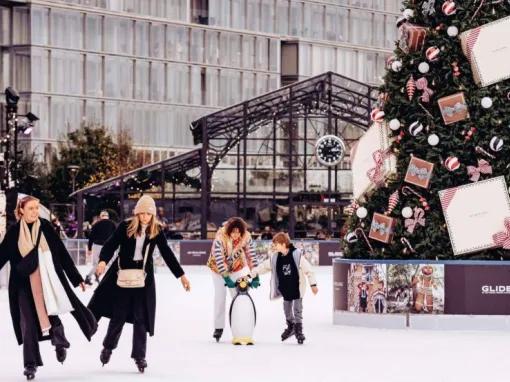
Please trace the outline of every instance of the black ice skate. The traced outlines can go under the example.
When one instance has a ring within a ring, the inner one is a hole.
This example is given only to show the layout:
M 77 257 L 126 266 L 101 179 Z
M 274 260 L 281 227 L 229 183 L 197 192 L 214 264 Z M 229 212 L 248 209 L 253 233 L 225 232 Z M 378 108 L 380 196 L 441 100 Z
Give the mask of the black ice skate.
M 135 362 L 137 366 L 140 373 L 144 373 L 145 369 L 146 367 L 147 369 L 147 363 L 145 359 L 135 359 Z
M 295 336 L 297 340 L 298 344 L 303 344 L 305 339 L 305 337 L 302 330 L 302 323 L 296 323 L 295 326 Z
M 223 329 L 215 329 L 214 333 L 213 334 L 213 338 L 217 339 L 216 340 L 216 342 L 220 342 L 219 341 L 222 335 L 223 331 Z
M 34 366 L 26 366 L 23 374 L 26 376 L 27 380 L 33 380 L 35 377 L 36 372 L 37 368 Z
M 294 325 L 294 323 L 290 321 L 287 320 L 287 327 L 283 332 L 281 335 L 281 340 L 284 341 L 295 334 Z
M 91 277 L 87 275 L 84 281 L 85 284 L 90 286 L 94 285 L 93 284 L 91 280 Z
M 108 363 L 109 363 L 111 357 L 112 351 L 111 349 L 103 348 L 100 355 L 100 361 L 101 361 L 103 366 Z
M 55 348 L 57 361 L 63 364 L 66 359 L 67 355 L 67 351 L 65 347 L 57 347 Z

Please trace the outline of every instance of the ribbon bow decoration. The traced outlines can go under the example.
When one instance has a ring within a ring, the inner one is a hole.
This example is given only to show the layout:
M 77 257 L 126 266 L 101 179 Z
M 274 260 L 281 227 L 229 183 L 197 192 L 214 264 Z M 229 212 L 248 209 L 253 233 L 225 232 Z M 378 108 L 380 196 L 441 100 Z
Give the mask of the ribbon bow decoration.
M 458 113 L 459 113 L 463 112 L 467 110 L 467 106 L 464 104 L 460 102 L 457 102 L 453 107 L 449 107 L 449 106 L 444 107 L 443 112 L 446 116 L 451 117 Z
M 384 175 L 381 169 L 384 163 L 385 159 L 391 155 L 388 150 L 378 150 L 373 153 L 373 159 L 375 163 L 375 167 L 371 169 L 367 172 L 367 177 L 377 186 L 381 186 L 384 182 Z
M 423 93 L 420 97 L 421 100 L 426 103 L 430 102 L 430 97 L 434 94 L 433 90 L 428 87 L 428 80 L 424 77 L 420 77 L 416 82 L 416 86 L 418 89 L 423 91 Z
M 410 175 L 418 178 L 421 180 L 425 180 L 429 177 L 429 173 L 427 169 L 425 168 L 420 168 L 418 167 L 414 164 L 410 164 L 409 168 L 408 170 Z
M 467 169 L 467 173 L 470 177 L 470 181 L 477 182 L 482 174 L 492 174 L 492 169 L 491 165 L 487 161 L 483 159 L 479 159 L 478 162 L 478 167 L 472 166 L 468 166 Z
M 415 207 L 414 210 L 414 217 L 405 220 L 405 226 L 408 232 L 412 234 L 418 225 L 425 226 L 425 216 L 424 218 L 425 213 L 423 209 L 421 208 Z
M 389 233 L 389 227 L 385 227 L 387 226 L 383 223 L 378 223 L 377 221 L 373 221 L 371 226 L 371 230 L 378 232 L 380 235 L 384 235 L 387 233 Z
M 493 235 L 493 242 L 497 245 L 495 246 L 501 247 L 504 249 L 510 249 L 510 218 L 506 217 L 504 222 L 505 230 L 507 231 L 503 232 L 499 232 Z

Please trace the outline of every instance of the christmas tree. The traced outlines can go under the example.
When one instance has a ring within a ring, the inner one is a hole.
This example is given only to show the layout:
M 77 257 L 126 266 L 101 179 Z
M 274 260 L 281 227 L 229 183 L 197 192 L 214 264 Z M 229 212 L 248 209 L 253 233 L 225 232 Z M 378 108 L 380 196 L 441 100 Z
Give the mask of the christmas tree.
M 393 55 L 387 62 L 387 71 L 380 89 L 379 105 L 372 112 L 373 128 L 381 129 L 389 139 L 388 147 L 373 154 L 373 167 L 366 175 L 370 180 L 372 187 L 354 200 L 349 209 L 350 216 L 346 224 L 345 256 L 353 258 L 460 259 L 499 259 L 507 257 L 510 240 L 507 232 L 499 232 L 494 237 L 494 245 L 481 244 L 479 249 L 459 254 L 452 243 L 452 222 L 445 218 L 445 190 L 502 177 L 510 183 L 510 1 L 463 0 L 404 1 L 403 17 L 397 22 L 400 37 Z M 492 200 L 501 196 L 480 192 L 479 197 Z M 394 165 L 387 167 L 388 157 L 393 157 Z M 504 222 L 500 222 L 503 231 L 505 227 Z

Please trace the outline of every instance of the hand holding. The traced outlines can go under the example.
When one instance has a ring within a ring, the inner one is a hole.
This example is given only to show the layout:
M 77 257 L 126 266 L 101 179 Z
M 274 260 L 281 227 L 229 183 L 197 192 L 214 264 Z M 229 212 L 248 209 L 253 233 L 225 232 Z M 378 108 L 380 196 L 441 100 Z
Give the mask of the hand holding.
M 184 275 L 180 277 L 180 280 L 182 285 L 185 290 L 185 291 L 189 292 L 191 289 L 190 283 L 186 276 Z

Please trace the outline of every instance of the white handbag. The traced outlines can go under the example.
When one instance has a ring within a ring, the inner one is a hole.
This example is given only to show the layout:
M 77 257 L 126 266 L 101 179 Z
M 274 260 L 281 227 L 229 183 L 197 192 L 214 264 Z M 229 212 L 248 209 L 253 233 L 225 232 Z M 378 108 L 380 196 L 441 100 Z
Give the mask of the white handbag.
M 145 281 L 146 275 L 145 268 L 148 256 L 150 244 L 148 242 L 146 249 L 143 261 L 143 265 L 142 269 L 121 269 L 120 262 L 120 255 L 118 261 L 118 268 L 119 266 L 117 281 L 117 285 L 122 288 L 141 288 L 145 287 Z

